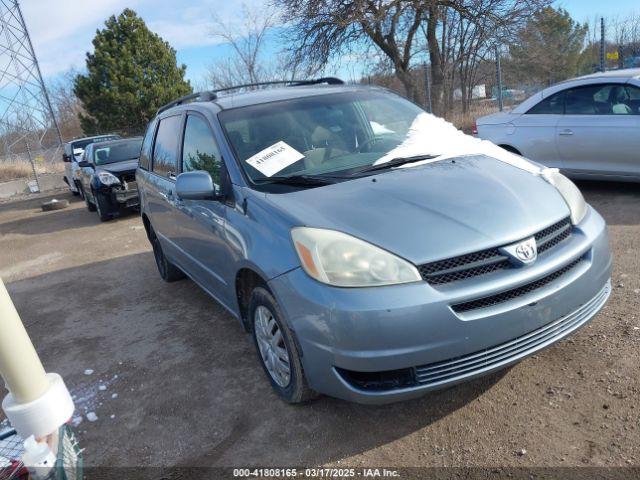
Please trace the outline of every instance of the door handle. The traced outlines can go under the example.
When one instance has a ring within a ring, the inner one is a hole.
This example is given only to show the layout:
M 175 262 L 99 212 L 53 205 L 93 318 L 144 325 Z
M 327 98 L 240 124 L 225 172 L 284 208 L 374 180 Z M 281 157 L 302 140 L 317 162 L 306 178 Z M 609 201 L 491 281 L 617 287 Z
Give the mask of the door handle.
M 560 130 L 559 135 L 564 136 L 570 136 L 574 134 L 573 130 L 569 129 L 565 129 L 561 131 Z

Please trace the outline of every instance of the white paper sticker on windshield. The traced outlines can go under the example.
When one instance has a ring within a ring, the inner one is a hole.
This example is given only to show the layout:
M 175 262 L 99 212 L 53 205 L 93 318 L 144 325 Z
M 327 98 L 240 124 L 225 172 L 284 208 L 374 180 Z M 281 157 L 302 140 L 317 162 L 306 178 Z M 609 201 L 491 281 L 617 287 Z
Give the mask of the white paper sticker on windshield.
M 288 166 L 303 158 L 305 156 L 281 140 L 275 144 L 261 151 L 247 159 L 246 162 L 266 176 L 270 177 L 279 172 Z

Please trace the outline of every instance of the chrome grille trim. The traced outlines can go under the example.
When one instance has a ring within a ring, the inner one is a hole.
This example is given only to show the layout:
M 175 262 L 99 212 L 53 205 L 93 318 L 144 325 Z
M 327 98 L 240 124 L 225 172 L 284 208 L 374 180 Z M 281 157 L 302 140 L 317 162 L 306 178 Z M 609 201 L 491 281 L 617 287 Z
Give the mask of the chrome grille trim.
M 418 269 L 423 279 L 432 285 L 441 285 L 490 273 L 499 270 L 514 268 L 507 256 L 501 254 L 498 247 L 420 265 Z M 539 254 L 552 248 L 571 235 L 571 225 L 570 218 L 568 217 L 534 234 Z
M 420 366 L 415 368 L 416 379 L 418 384 L 424 386 L 434 386 L 472 376 L 508 363 L 530 354 L 556 341 L 585 323 L 604 305 L 610 294 L 611 288 L 609 280 L 602 289 L 589 301 L 573 312 L 563 317 L 520 337 L 500 345 L 477 352 L 443 361 Z
M 454 312 L 461 313 L 479 309 L 491 307 L 528 294 L 537 290 L 547 285 L 567 273 L 584 260 L 584 255 L 574 260 L 565 266 L 545 276 L 534 281 L 521 286 L 492 295 L 453 305 L 451 307 Z

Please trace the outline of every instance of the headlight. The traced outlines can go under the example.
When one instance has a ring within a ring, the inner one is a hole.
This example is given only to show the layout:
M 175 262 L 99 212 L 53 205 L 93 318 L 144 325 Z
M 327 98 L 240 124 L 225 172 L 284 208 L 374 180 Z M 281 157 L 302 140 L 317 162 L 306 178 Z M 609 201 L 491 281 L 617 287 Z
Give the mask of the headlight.
M 542 177 L 556 188 L 562 196 L 569 207 L 571 214 L 571 220 L 574 225 L 578 224 L 584 217 L 587 211 L 587 205 L 580 191 L 574 183 L 565 176 L 560 173 L 558 169 L 548 168 L 542 171 Z
M 99 180 L 102 184 L 107 186 L 119 184 L 120 183 L 119 179 L 112 174 L 108 172 L 104 171 L 102 171 L 97 174 Z
M 421 277 L 415 266 L 408 262 L 380 248 L 346 234 L 331 230 L 302 227 L 292 228 L 292 238 L 303 268 L 310 276 L 319 281 L 331 285 L 345 287 L 363 287 L 389 285 L 420 281 Z

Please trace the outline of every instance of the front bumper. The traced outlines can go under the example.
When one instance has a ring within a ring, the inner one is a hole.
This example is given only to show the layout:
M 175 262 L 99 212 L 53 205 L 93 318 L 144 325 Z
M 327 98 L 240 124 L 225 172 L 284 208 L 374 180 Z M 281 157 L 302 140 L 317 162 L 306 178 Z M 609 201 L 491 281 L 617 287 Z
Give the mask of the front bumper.
M 104 200 L 103 205 L 104 213 L 111 215 L 119 214 L 120 209 L 125 208 L 134 208 L 139 206 L 139 196 L 137 188 L 132 188 L 122 189 L 119 187 L 102 186 L 98 191 Z
M 570 237 L 529 266 L 465 280 L 438 289 L 424 282 L 386 287 L 349 289 L 331 287 L 314 281 L 299 268 L 270 280 L 270 285 L 297 337 L 308 382 L 313 389 L 332 396 L 362 403 L 384 403 L 416 397 L 424 393 L 498 370 L 550 345 L 584 325 L 602 308 L 610 293 L 611 260 L 606 225 L 598 213 L 592 208 Z M 558 277 L 531 292 L 497 305 L 461 313 L 453 312 L 452 305 L 497 294 L 532 282 L 571 265 L 575 265 Z M 366 385 L 356 381 L 351 373 L 383 372 L 402 371 L 402 381 L 392 388 Z
M 136 206 L 140 205 L 139 204 L 138 192 L 136 188 L 135 190 L 118 190 L 112 191 L 113 200 L 122 206 L 127 208 Z

